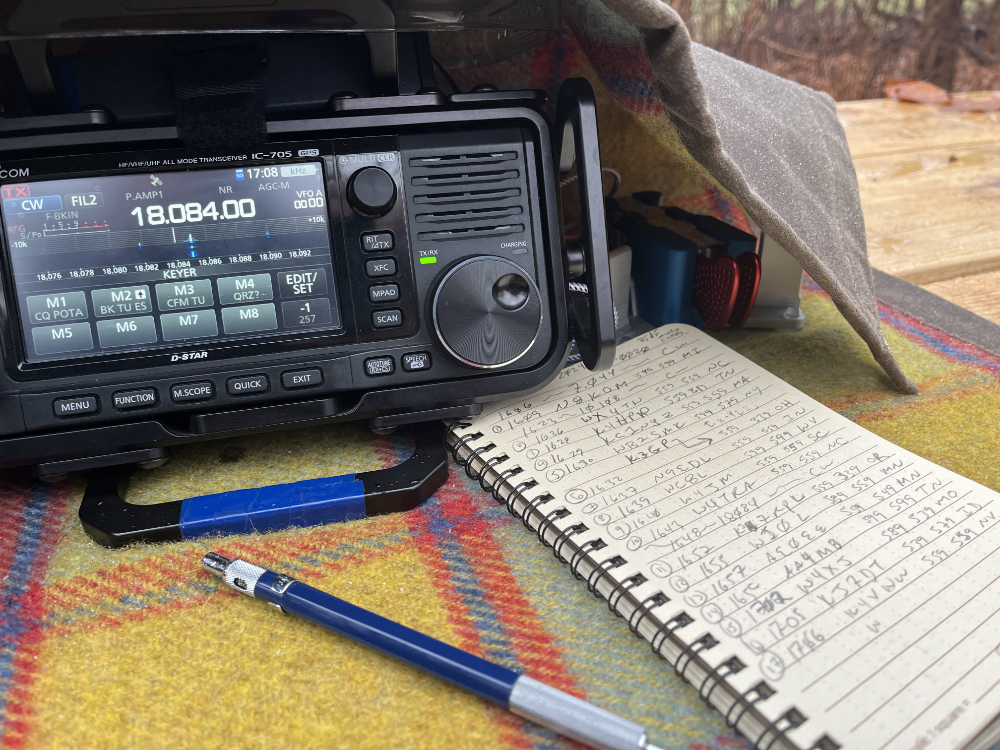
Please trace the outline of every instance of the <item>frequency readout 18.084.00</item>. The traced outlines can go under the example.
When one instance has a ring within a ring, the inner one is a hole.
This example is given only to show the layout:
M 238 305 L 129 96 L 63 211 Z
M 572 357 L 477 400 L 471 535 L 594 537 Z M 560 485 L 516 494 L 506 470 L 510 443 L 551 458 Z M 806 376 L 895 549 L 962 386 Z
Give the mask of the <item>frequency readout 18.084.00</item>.
M 196 223 L 205 220 L 252 218 L 256 215 L 255 201 L 251 197 L 238 200 L 232 199 L 221 201 L 221 213 L 214 200 L 202 206 L 199 202 L 174 203 L 165 207 L 161 205 L 149 205 L 145 207 L 145 222 L 142 207 L 137 205 L 130 214 L 136 217 L 139 226 L 171 224 Z

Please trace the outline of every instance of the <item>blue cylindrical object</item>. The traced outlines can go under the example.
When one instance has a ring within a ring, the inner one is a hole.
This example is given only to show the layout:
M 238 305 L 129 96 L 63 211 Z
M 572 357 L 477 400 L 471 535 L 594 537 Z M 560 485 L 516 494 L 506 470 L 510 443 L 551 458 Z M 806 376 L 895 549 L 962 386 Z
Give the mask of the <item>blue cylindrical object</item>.
M 276 604 L 288 613 L 298 616 L 422 669 L 508 709 L 510 695 L 519 674 L 375 614 L 298 581 L 291 582 L 283 592 L 276 591 L 274 585 L 279 576 L 266 570 L 257 581 L 253 593 L 254 597 Z

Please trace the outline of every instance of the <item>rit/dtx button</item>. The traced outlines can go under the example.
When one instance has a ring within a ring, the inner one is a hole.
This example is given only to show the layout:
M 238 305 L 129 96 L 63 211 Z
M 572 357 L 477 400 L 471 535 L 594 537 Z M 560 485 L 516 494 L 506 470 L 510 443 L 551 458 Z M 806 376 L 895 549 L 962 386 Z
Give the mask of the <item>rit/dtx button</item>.
M 382 252 L 394 249 L 394 238 L 391 232 L 383 232 L 381 233 L 371 233 L 362 235 L 362 247 L 365 252 Z
M 157 391 L 153 388 L 146 388 L 126 391 L 119 391 L 113 394 L 112 398 L 114 407 L 119 410 L 132 409 L 157 405 L 158 397 Z
M 237 396 L 264 393 L 269 390 L 269 382 L 265 375 L 261 374 L 259 375 L 237 376 L 227 380 L 227 390 L 230 395 Z
M 92 395 L 55 399 L 53 402 L 53 408 L 54 414 L 58 417 L 69 417 L 78 416 L 99 412 L 99 407 L 97 397 Z
M 377 329 L 402 326 L 403 322 L 403 315 L 401 310 L 397 309 L 392 309 L 388 310 L 383 310 L 372 312 L 372 326 Z
M 281 376 L 282 386 L 286 389 L 290 389 L 317 386 L 323 383 L 323 375 L 321 370 L 314 368 L 310 369 L 283 372 Z

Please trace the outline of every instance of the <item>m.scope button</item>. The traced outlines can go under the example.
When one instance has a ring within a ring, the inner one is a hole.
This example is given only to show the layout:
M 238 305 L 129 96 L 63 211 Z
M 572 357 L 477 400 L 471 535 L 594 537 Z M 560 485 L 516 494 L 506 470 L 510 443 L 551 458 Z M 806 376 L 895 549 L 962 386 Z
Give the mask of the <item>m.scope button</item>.
M 392 374 L 395 370 L 394 359 L 390 356 L 368 358 L 364 362 L 365 371 L 368 376 L 373 377 Z
M 115 409 L 122 410 L 153 406 L 157 404 L 158 400 L 158 394 L 155 388 L 146 388 L 126 391 L 119 391 L 113 394 L 112 398 Z
M 379 329 L 385 328 L 398 327 L 403 324 L 403 315 L 401 310 L 397 309 L 392 309 L 388 310 L 383 310 L 372 312 L 372 324 L 374 328 Z
M 396 264 L 394 259 L 390 258 L 384 258 L 366 261 L 365 268 L 367 276 L 372 277 L 390 276 L 396 274 Z
M 314 368 L 310 369 L 283 372 L 281 376 L 282 386 L 286 389 L 290 389 L 317 386 L 323 383 L 323 375 L 321 370 Z
M 99 407 L 97 397 L 92 395 L 81 396 L 55 399 L 53 402 L 53 408 L 54 414 L 58 417 L 68 417 L 81 416 L 87 414 L 98 413 Z
M 227 382 L 227 390 L 230 395 L 237 396 L 248 395 L 269 392 L 269 381 L 265 375 L 257 375 L 241 376 L 230 378 Z
M 394 249 L 394 235 L 390 232 L 380 232 L 378 233 L 369 233 L 361 235 L 362 243 L 362 247 L 365 252 L 384 252 Z
M 177 403 L 197 401 L 213 398 L 215 394 L 214 385 L 212 381 L 200 381 L 172 385 L 170 389 L 172 400 Z

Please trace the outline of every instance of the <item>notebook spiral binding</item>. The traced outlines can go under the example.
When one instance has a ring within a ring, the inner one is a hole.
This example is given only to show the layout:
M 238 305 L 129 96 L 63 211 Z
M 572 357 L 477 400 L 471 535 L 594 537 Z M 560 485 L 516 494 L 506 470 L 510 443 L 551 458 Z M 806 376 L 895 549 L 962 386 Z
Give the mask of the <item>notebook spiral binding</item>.
M 687 643 L 674 633 L 696 621 L 683 611 L 661 621 L 654 611 L 672 601 L 661 590 L 640 599 L 631 596 L 629 591 L 649 581 L 640 573 L 634 573 L 617 580 L 612 572 L 628 566 L 628 561 L 619 555 L 600 560 L 593 555 L 608 546 L 602 538 L 576 539 L 591 529 L 581 521 L 561 528 L 555 524 L 573 513 L 562 505 L 549 509 L 544 507 L 556 498 L 545 491 L 528 500 L 528 491 L 538 486 L 540 482 L 530 477 L 515 483 L 511 480 L 525 473 L 520 465 L 499 469 L 511 459 L 506 453 L 487 457 L 497 446 L 490 441 L 476 447 L 471 444 L 485 436 L 480 431 L 459 436 L 456 431 L 473 426 L 465 421 L 449 425 L 445 439 L 455 461 L 476 482 L 512 515 L 520 519 L 525 527 L 535 532 L 540 542 L 551 548 L 555 558 L 566 561 L 574 577 L 585 581 L 589 591 L 597 597 L 606 599 L 610 611 L 623 618 L 620 604 L 628 597 L 635 604 L 625 619 L 630 630 L 636 637 L 645 638 L 640 628 L 648 621 L 655 629 L 648 639 L 653 653 L 672 664 L 676 674 L 694 686 L 696 677 L 687 673 L 692 667 L 703 674 L 697 686 L 699 697 L 720 712 L 729 726 L 752 741 L 755 750 L 805 750 L 789 740 L 785 734 L 807 721 L 794 707 L 773 718 L 768 717 L 756 706 L 778 692 L 762 680 L 740 693 L 726 679 L 747 667 L 735 656 L 713 667 L 699 655 L 721 643 L 708 632 Z M 838 750 L 841 746 L 826 735 L 807 750 Z M 667 643 L 678 653 L 671 658 L 663 652 Z M 602 581 L 611 589 L 605 594 L 599 589 Z M 585 573 L 580 570 L 585 563 L 591 569 Z M 510 488 L 505 497 L 501 495 L 504 487 Z M 551 542 L 546 537 L 551 533 L 555 535 Z M 496 476 L 488 483 L 490 472 Z M 574 548 L 567 554 L 567 546 Z

